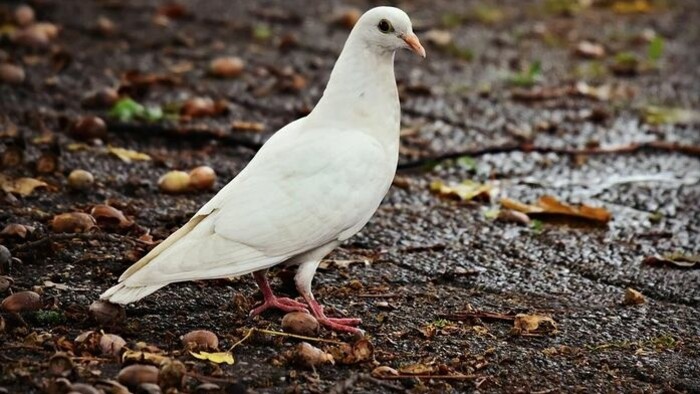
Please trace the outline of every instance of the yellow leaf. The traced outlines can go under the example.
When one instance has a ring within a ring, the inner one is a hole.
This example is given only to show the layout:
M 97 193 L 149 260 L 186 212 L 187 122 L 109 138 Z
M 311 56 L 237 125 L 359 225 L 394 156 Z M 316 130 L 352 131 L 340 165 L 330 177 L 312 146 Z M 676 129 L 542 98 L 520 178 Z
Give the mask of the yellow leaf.
M 144 153 L 128 149 L 109 146 L 107 149 L 108 152 L 116 156 L 123 161 L 127 163 L 131 163 L 133 161 L 147 161 L 152 160 L 150 156 Z
M 202 351 L 197 353 L 193 352 L 190 352 L 191 355 L 196 358 L 202 360 L 207 360 L 218 364 L 225 363 L 230 365 L 234 364 L 234 358 L 232 354 L 228 352 L 219 352 L 211 353 Z
M 23 178 L 14 179 L 14 180 L 4 175 L 0 175 L 0 187 L 4 191 L 8 193 L 14 193 L 24 197 L 30 195 L 36 188 L 49 186 L 45 182 L 32 178 L 23 177 Z
M 466 180 L 461 183 L 448 185 L 438 180 L 433 182 L 429 185 L 431 190 L 443 196 L 452 196 L 457 197 L 463 201 L 469 201 L 479 197 L 490 201 L 491 194 L 495 191 L 493 185 L 487 184 L 481 184 L 470 180 Z
M 648 13 L 652 11 L 653 7 L 651 3 L 647 0 L 619 0 L 614 3 L 612 7 L 614 12 L 621 14 Z

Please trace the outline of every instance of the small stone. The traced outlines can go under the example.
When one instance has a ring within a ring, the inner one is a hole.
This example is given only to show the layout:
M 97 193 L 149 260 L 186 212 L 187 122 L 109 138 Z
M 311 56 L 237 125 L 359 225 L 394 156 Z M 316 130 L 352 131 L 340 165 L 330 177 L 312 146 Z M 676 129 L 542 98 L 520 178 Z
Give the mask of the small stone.
M 220 57 L 211 61 L 209 68 L 209 72 L 214 76 L 224 78 L 235 78 L 242 74 L 245 67 L 245 62 L 241 58 L 233 56 L 227 57 Z
M 8 84 L 17 85 L 23 83 L 26 77 L 24 69 L 22 67 L 6 63 L 4 64 L 0 64 L 0 82 Z
M 0 305 L 0 309 L 1 309 L 7 312 L 20 312 L 35 311 L 41 309 L 43 306 L 40 295 L 33 291 L 21 291 L 13 294 L 5 298 Z
M 311 314 L 302 312 L 290 312 L 285 315 L 282 320 L 282 329 L 286 332 L 306 336 L 313 336 L 317 334 L 319 330 L 319 323 Z
M 80 169 L 76 169 L 71 172 L 68 177 L 68 184 L 72 189 L 77 190 L 84 191 L 89 189 L 94 183 L 94 176 L 88 171 Z

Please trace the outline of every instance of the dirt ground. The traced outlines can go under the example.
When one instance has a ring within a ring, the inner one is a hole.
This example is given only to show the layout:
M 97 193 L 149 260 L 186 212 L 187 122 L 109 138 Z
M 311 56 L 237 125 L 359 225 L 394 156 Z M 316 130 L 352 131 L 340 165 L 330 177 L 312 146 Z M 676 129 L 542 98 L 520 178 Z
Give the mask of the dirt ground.
M 226 351 L 252 328 L 281 331 L 281 312 L 247 315 L 260 296 L 250 277 L 171 285 L 126 309 L 126 316 L 99 323 L 87 308 L 133 262 L 179 226 L 241 170 L 263 141 L 282 125 L 308 112 L 320 95 L 347 34 L 354 9 L 365 10 L 376 2 L 260 1 L 30 0 L 38 21 L 57 25 L 60 30 L 22 38 L 14 0 L 0 3 L 0 62 L 22 67 L 25 77 L 0 76 L 0 147 L 3 156 L 0 240 L 14 258 L 0 254 L 0 273 L 14 280 L 0 298 L 28 290 L 40 294 L 39 305 L 12 312 L 4 308 L 0 328 L 0 393 L 68 393 L 71 383 L 84 382 L 107 392 L 122 393 L 111 381 L 129 361 L 99 353 L 76 342 L 77 335 L 92 330 L 121 335 L 127 346 L 184 363 L 186 377 L 171 385 L 160 371 L 163 392 L 192 392 L 311 393 L 462 392 L 700 393 L 700 127 L 697 120 L 700 107 L 700 2 L 692 0 L 392 1 L 409 13 L 429 55 L 424 61 L 403 51 L 395 59 L 402 104 L 402 145 L 399 175 L 368 227 L 327 258 L 314 281 L 315 293 L 333 315 L 361 316 L 373 353 L 360 359 L 338 355 L 339 344 L 309 342 L 335 355 L 335 362 L 307 368 L 294 359 L 298 338 L 256 333 L 233 349 L 235 365 L 197 360 L 184 350 L 180 337 L 194 329 L 209 329 L 219 337 L 221 350 Z M 530 204 L 548 193 L 563 202 L 605 208 L 613 219 L 603 224 L 560 215 L 531 215 L 533 220 L 502 214 L 501 196 Z M 52 223 L 57 214 L 89 211 L 100 203 L 122 210 L 128 225 L 106 220 L 87 233 L 58 233 Z M 201 165 L 212 166 L 218 177 L 213 190 L 168 194 L 159 191 L 158 178 L 169 170 L 188 170 Z M 116 119 L 109 102 L 86 103 L 91 91 L 116 87 L 120 96 L 166 112 L 154 120 Z M 436 180 L 448 185 L 468 179 L 489 186 L 492 198 L 454 199 L 430 190 Z M 237 78 L 217 78 L 208 71 L 213 58 L 239 56 L 246 66 Z M 74 169 L 90 170 L 96 182 L 81 192 L 70 189 L 67 176 Z M 195 96 L 218 101 L 211 113 L 190 115 L 181 105 Z M 296 297 L 287 271 L 272 271 L 274 289 Z M 21 176 L 47 183 L 25 196 L 11 188 Z M 75 127 L 76 120 L 92 114 L 105 120 L 107 132 L 92 139 L 101 127 Z M 513 329 L 524 318 L 516 314 L 552 317 L 533 331 Z M 125 161 L 108 152 L 113 146 L 147 154 L 152 160 Z M 315 337 L 353 344 L 358 339 L 322 330 Z M 644 303 L 623 302 L 628 287 L 642 292 Z M 55 352 L 66 354 L 73 367 L 56 366 Z M 32 226 L 25 236 L 9 224 Z M 133 392 L 160 392 L 152 387 L 131 388 Z M 74 384 L 73 391 L 94 392 Z

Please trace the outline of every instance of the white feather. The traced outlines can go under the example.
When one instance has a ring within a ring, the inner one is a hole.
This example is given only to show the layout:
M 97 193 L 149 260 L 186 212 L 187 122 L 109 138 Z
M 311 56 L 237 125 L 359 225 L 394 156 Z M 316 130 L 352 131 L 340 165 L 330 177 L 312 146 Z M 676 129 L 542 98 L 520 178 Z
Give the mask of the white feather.
M 105 292 L 101 297 L 116 303 L 127 303 L 135 301 L 170 283 L 185 281 L 237 276 L 265 269 L 284 262 L 307 263 L 299 260 L 307 258 L 320 259 L 341 242 L 358 232 L 371 217 L 391 184 L 397 164 L 400 109 L 393 70 L 393 51 L 367 45 L 376 34 L 376 22 L 372 21 L 371 30 L 356 27 L 351 34 L 334 68 L 324 95 L 310 115 L 291 123 L 276 133 L 261 149 L 245 169 L 197 212 L 192 219 L 125 272 L 120 278 L 120 283 Z M 406 14 L 395 9 L 383 7 L 372 18 L 388 13 L 411 28 Z M 311 263 L 312 270 L 307 273 L 309 285 L 315 266 Z

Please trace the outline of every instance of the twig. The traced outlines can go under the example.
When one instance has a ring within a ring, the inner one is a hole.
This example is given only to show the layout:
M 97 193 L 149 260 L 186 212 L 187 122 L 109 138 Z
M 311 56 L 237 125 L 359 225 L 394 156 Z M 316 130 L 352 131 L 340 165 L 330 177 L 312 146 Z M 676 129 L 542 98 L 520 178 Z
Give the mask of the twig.
M 494 312 L 480 311 L 476 311 L 472 312 L 460 312 L 452 314 L 441 314 L 438 316 L 451 320 L 458 320 L 475 319 L 494 320 L 511 321 L 515 320 L 515 315 L 510 314 L 506 314 Z
M 395 375 L 381 376 L 376 379 L 390 380 L 405 379 L 430 379 L 453 380 L 470 380 L 475 379 L 479 377 L 479 375 L 435 375 L 420 374 L 416 375 Z
M 700 146 L 692 145 L 687 145 L 662 141 L 651 141 L 653 142 L 637 143 L 607 147 L 585 148 L 581 149 L 573 148 L 562 148 L 541 146 L 537 146 L 529 143 L 519 144 L 510 144 L 467 150 L 429 157 L 399 164 L 398 169 L 410 169 L 424 166 L 431 163 L 454 159 L 464 156 L 469 156 L 476 157 L 491 154 L 517 152 L 521 152 L 530 153 L 534 152 L 541 153 L 556 153 L 566 155 L 594 155 L 628 153 L 633 153 L 641 151 L 650 151 L 677 152 L 692 156 L 700 156 Z

